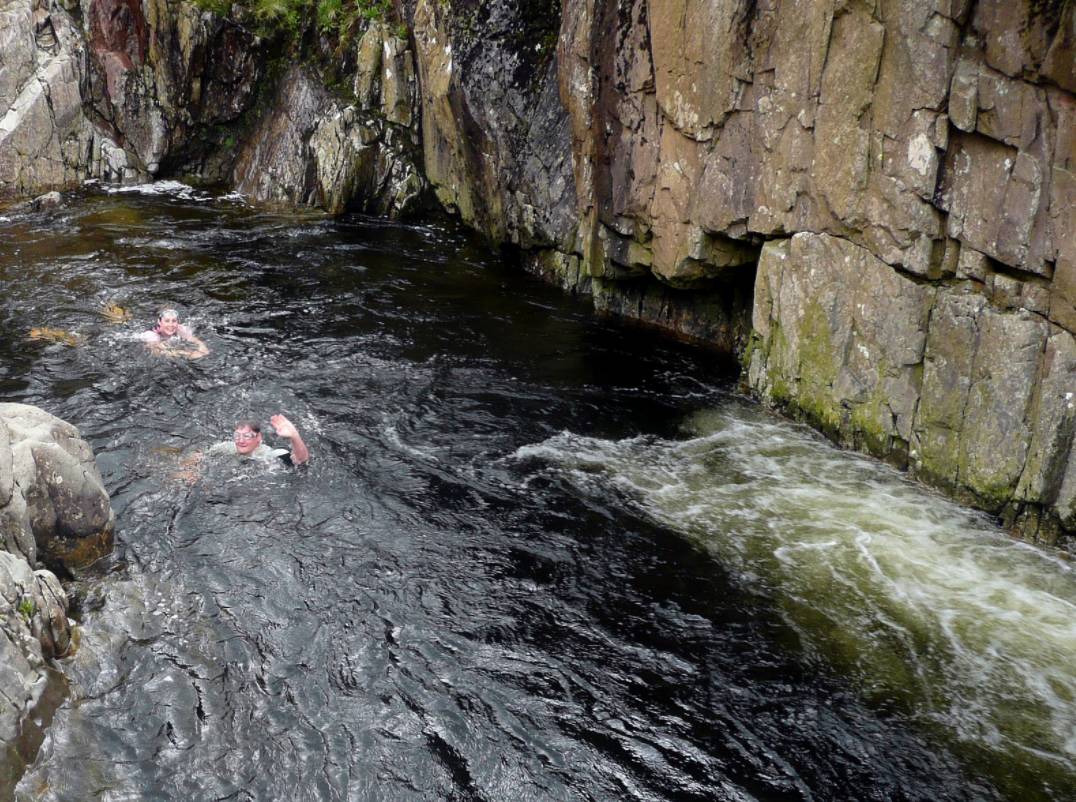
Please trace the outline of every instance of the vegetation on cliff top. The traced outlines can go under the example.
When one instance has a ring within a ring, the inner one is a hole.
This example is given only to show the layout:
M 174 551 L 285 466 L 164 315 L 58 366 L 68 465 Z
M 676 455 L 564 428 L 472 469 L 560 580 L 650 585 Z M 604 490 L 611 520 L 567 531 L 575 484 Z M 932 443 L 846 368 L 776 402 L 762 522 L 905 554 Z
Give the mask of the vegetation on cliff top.
M 392 0 L 237 0 L 193 0 L 202 8 L 224 16 L 230 16 L 234 10 L 238 10 L 253 21 L 259 34 L 274 38 L 298 39 L 312 25 L 318 32 L 345 38 L 359 22 L 372 20 L 387 21 L 393 14 Z

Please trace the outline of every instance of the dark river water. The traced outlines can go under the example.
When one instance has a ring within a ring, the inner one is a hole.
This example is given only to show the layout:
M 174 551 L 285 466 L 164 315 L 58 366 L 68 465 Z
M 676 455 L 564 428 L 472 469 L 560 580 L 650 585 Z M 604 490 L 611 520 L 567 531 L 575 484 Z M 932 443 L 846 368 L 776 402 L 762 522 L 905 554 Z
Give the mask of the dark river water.
M 173 186 L 152 191 L 88 192 L 55 211 L 0 215 L 0 399 L 35 404 L 76 424 L 94 449 L 117 515 L 116 553 L 73 582 L 82 637 L 28 729 L 27 765 L 6 766 L 7 793 L 24 800 L 1062 800 L 1076 796 L 1076 579 L 1065 560 L 1012 542 L 984 520 L 739 398 L 731 366 L 696 350 L 592 316 L 587 306 L 518 273 L 466 235 L 446 227 L 275 215 Z M 253 466 L 209 456 L 190 480 L 179 476 L 184 458 L 231 436 L 236 420 L 281 412 L 295 421 L 314 455 L 307 467 Z M 134 338 L 164 305 L 174 305 L 212 351 L 199 362 L 153 356 Z M 43 326 L 74 334 L 74 345 L 28 337 Z M 129 321 L 101 314 L 110 303 L 130 310 Z

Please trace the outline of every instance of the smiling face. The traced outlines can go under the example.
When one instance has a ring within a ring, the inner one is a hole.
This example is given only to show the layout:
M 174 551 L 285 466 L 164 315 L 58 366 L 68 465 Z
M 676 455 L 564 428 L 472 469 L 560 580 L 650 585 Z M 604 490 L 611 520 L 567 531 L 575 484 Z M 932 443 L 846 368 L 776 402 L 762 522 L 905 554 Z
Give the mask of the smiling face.
M 237 451 L 240 455 L 247 455 L 254 451 L 262 442 L 262 436 L 260 432 L 253 429 L 248 425 L 242 425 L 237 428 L 233 434 L 233 441 L 236 447 Z
M 178 330 L 180 325 L 178 315 L 175 310 L 168 309 L 162 311 L 158 319 L 158 323 L 157 328 L 160 335 L 166 337 L 174 336 Z

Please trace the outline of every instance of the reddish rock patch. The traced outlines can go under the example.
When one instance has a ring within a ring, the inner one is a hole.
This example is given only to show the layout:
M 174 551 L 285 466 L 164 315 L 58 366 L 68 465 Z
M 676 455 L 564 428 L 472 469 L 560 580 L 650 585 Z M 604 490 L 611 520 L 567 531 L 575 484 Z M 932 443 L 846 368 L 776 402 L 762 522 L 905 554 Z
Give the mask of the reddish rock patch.
M 101 56 L 107 53 L 116 55 L 124 68 L 128 70 L 144 63 L 148 46 L 148 27 L 138 0 L 92 0 L 89 11 L 90 44 L 96 55 Z

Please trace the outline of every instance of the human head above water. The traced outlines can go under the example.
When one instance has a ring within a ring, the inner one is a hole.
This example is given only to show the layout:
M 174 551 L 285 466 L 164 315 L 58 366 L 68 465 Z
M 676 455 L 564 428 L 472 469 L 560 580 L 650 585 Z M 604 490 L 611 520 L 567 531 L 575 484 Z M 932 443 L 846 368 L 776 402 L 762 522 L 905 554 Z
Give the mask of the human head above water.
M 160 335 L 172 337 L 178 330 L 180 325 L 178 311 L 173 307 L 162 307 L 158 312 L 158 316 L 155 331 Z
M 257 421 L 247 420 L 242 420 L 237 422 L 233 436 L 233 440 L 238 453 L 245 455 L 254 451 L 262 442 L 261 426 Z

